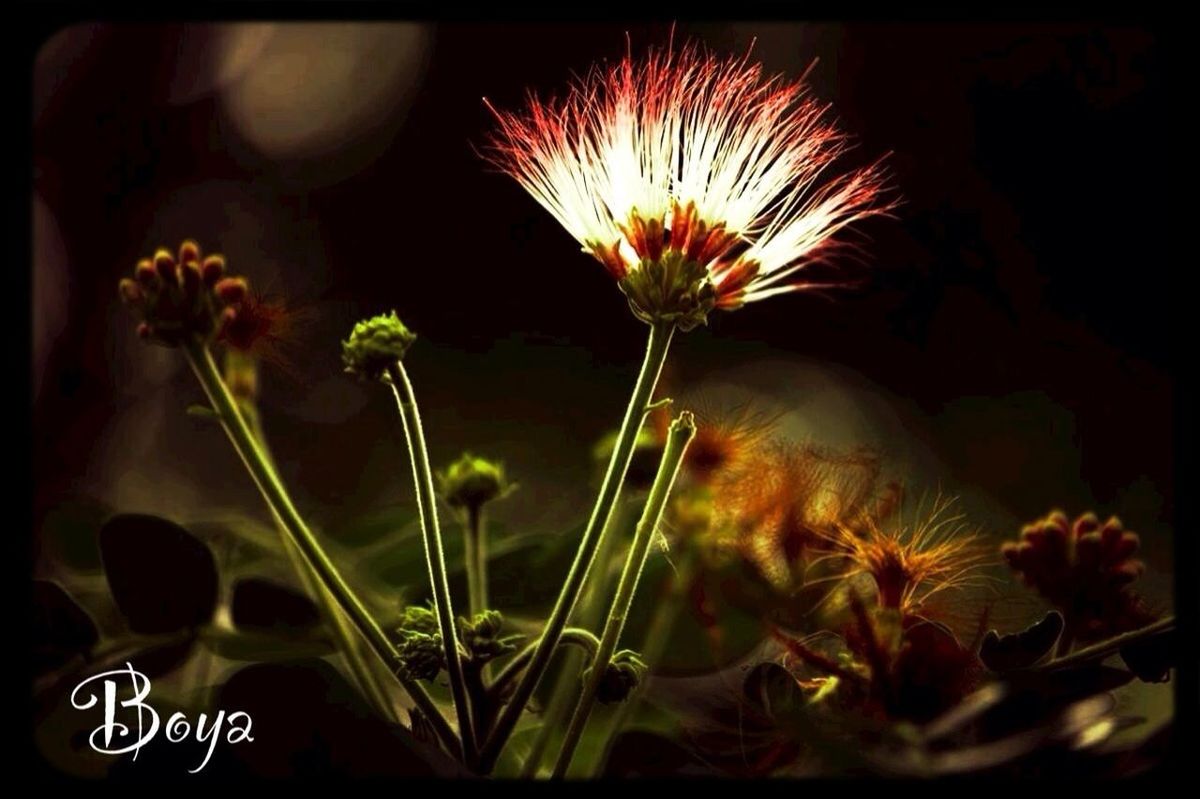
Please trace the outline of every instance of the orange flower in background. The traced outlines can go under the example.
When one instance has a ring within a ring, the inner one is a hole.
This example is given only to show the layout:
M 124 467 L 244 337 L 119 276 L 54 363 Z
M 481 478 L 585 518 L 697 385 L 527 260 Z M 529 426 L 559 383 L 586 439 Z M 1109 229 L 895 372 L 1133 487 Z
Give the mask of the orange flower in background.
M 696 417 L 697 431 L 686 453 L 683 465 L 692 478 L 703 484 L 710 484 L 724 472 L 738 469 L 747 459 L 752 458 L 774 432 L 780 414 L 754 408 L 750 402 L 731 406 L 722 406 L 701 396 L 693 398 L 689 397 L 674 404 L 691 409 Z M 653 411 L 651 419 L 657 440 L 664 442 L 671 417 L 670 407 L 662 404 Z
M 980 570 L 988 559 L 979 534 L 969 528 L 963 515 L 951 512 L 955 499 L 938 496 L 927 511 L 920 507 L 907 522 L 902 511 L 894 519 L 885 521 L 872 514 L 861 516 L 862 526 L 857 528 L 837 523 L 824 534 L 832 551 L 831 557 L 842 559 L 841 579 L 848 579 L 859 574 L 869 575 L 876 586 L 879 606 L 900 611 L 903 616 L 919 615 L 933 598 L 944 592 L 959 590 L 982 583 L 985 579 Z
M 803 581 L 803 572 L 815 554 L 819 558 L 829 549 L 828 531 L 836 526 L 854 527 L 876 499 L 879 459 L 866 449 L 843 453 L 811 446 L 775 441 L 759 446 L 735 468 L 718 474 L 713 485 L 716 527 L 746 559 L 774 586 L 783 589 Z
M 812 98 L 803 82 L 768 76 L 749 57 L 719 58 L 689 44 L 680 51 L 652 50 L 638 62 L 630 54 L 611 66 L 595 66 L 560 99 L 542 100 L 532 92 L 522 113 L 501 112 L 484 99 L 499 125 L 490 141 L 486 157 L 520 183 L 618 281 L 636 315 L 646 321 L 669 319 L 685 330 L 703 322 L 712 308 L 728 310 L 781 293 L 821 287 L 801 276 L 807 266 L 828 256 L 839 232 L 860 219 L 889 211 L 891 204 L 881 198 L 885 177 L 878 164 L 835 175 L 830 167 L 847 149 L 846 139 L 829 119 L 828 107 Z

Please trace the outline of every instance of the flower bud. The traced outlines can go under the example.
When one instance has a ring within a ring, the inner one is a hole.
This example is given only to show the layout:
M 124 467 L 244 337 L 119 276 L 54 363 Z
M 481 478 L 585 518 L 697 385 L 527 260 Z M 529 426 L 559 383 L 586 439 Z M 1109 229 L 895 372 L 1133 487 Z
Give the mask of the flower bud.
M 597 689 L 596 700 L 602 704 L 613 704 L 625 701 L 640 683 L 647 669 L 646 665 L 635 652 L 628 650 L 621 650 L 614 655 L 607 667 Z
M 484 610 L 471 619 L 459 618 L 460 640 L 472 661 L 479 663 L 484 663 L 515 651 L 520 636 L 500 636 L 504 626 L 503 614 L 494 610 Z
M 342 356 L 346 371 L 366 380 L 379 380 L 386 376 L 387 369 L 402 359 L 417 337 L 401 321 L 393 311 L 357 323 L 353 329 L 348 340 L 344 341 Z
M 154 288 L 158 285 L 159 279 L 153 263 L 151 259 L 142 259 L 137 264 L 135 270 L 135 278 L 142 286 L 148 289 Z
M 200 246 L 193 240 L 187 239 L 180 245 L 178 260 L 180 264 L 186 264 L 193 261 L 199 262 L 200 258 Z
M 133 279 L 125 278 L 119 282 L 119 292 L 122 299 L 126 302 L 132 304 L 140 303 L 144 298 L 140 287 Z
M 194 260 L 184 262 L 181 271 L 182 282 L 185 294 L 190 299 L 194 299 L 198 296 L 201 285 L 201 273 L 199 264 Z
M 176 272 L 176 264 L 169 251 L 160 248 L 155 254 L 153 261 L 154 267 L 160 278 L 168 285 L 174 285 L 178 280 Z
M 513 488 L 506 478 L 502 464 L 464 453 L 460 458 L 437 476 L 441 495 L 451 507 L 477 510 L 488 502 L 506 496 Z
M 214 290 L 216 295 L 224 304 L 235 304 L 241 302 L 245 299 L 248 289 L 247 283 L 243 278 L 237 277 L 227 277 L 216 282 Z
M 224 258 L 219 255 L 210 255 L 205 258 L 202 265 L 202 275 L 205 285 L 210 288 L 214 287 L 224 274 L 225 268 Z

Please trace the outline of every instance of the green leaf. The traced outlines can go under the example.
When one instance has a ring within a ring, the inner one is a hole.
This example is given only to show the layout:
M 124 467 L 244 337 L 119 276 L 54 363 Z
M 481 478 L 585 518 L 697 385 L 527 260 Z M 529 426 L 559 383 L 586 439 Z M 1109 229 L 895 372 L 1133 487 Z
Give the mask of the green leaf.
M 100 530 L 99 536 L 102 559 L 113 598 L 132 631 L 144 634 L 166 633 L 199 626 L 211 619 L 217 603 L 218 577 L 214 558 L 209 548 L 178 524 L 155 516 L 136 514 L 122 514 L 111 518 Z
M 1049 654 L 1062 632 L 1064 625 L 1063 616 L 1057 611 L 1050 611 L 1043 619 L 1018 633 L 1001 636 L 994 630 L 990 630 L 983 639 L 979 654 L 980 660 L 992 671 L 1003 672 L 1032 666 Z

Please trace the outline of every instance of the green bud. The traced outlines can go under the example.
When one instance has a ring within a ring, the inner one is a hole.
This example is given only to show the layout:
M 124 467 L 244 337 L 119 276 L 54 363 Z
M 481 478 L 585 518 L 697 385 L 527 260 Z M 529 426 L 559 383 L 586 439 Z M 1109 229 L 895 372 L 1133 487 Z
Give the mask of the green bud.
M 403 358 L 416 337 L 401 321 L 394 311 L 356 323 L 348 340 L 343 343 L 342 359 L 347 372 L 366 380 L 379 380 L 384 377 L 388 368 Z
M 613 704 L 623 702 L 639 685 L 647 670 L 647 666 L 636 653 L 630 650 L 621 650 L 614 655 L 607 667 L 597 689 L 596 700 L 602 704 Z
M 397 632 L 400 636 L 410 633 L 419 633 L 433 635 L 440 633 L 437 617 L 433 609 L 422 605 L 409 605 L 403 609 L 402 617 Z
M 402 669 L 410 678 L 420 680 L 433 680 L 445 666 L 444 650 L 441 636 L 415 632 L 408 632 L 401 635 L 397 649 Z
M 458 508 L 478 508 L 488 502 L 506 496 L 515 487 L 507 481 L 502 464 L 465 453 L 443 472 L 437 475 L 440 493 L 450 506 Z
M 500 636 L 504 626 L 503 616 L 500 612 L 488 609 L 481 612 L 472 619 L 460 618 L 460 641 L 473 661 L 483 663 L 510 653 L 516 650 L 520 636 Z

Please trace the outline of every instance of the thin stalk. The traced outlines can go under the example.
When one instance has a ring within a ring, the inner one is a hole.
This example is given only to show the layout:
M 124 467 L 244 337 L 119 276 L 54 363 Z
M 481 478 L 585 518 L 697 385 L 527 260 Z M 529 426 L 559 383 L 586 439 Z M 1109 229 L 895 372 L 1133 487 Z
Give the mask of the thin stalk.
M 281 517 L 272 510 L 283 548 L 306 592 L 315 598 L 323 616 L 333 629 L 339 650 L 346 661 L 353 678 L 369 701 L 386 720 L 396 723 L 400 720 L 393 702 L 387 690 L 362 655 L 359 638 L 353 633 L 351 622 L 302 555 L 287 533 Z M 264 433 L 256 406 L 251 398 L 243 396 L 237 407 L 258 444 L 266 465 L 278 476 L 278 471 Z
M 608 465 L 597 500 L 573 562 L 528 668 L 515 689 L 513 697 L 497 721 L 481 752 L 482 773 L 489 773 L 512 733 L 526 705 L 547 667 L 580 594 L 595 557 L 595 553 L 623 484 L 647 407 L 653 394 L 675 330 L 673 323 L 659 322 L 652 324 L 644 360 Z
M 551 740 L 567 718 L 581 684 L 580 675 L 595 655 L 595 647 L 591 652 L 571 651 L 564 655 L 542 715 L 542 723 L 521 767 L 520 778 L 531 779 L 536 777 Z M 627 504 L 616 509 L 609 521 L 610 531 L 606 531 L 598 548 L 596 565 L 589 576 L 579 609 L 575 616 L 576 625 L 588 629 L 600 629 L 607 597 L 605 589 L 608 582 L 608 569 L 621 538 L 617 531 L 624 530 Z
M 401 361 L 394 361 L 386 370 L 397 402 L 409 450 L 423 536 L 426 559 L 441 636 L 444 644 L 446 665 L 462 743 L 464 762 L 472 770 L 476 766 L 477 748 L 454 615 L 436 506 L 434 484 L 419 412 L 412 386 Z
M 1175 627 L 1175 616 L 1169 616 L 1147 626 L 1127 632 L 1075 651 L 1064 657 L 1057 657 L 1043 664 L 1030 668 L 1031 671 L 1055 671 L 1104 658 L 1117 652 L 1124 647 L 1171 630 Z
M 538 642 L 533 642 L 512 658 L 497 675 L 488 690 L 495 697 L 502 696 L 507 686 L 511 684 L 531 660 Z M 561 637 L 560 645 L 574 645 L 588 655 L 594 657 L 599 645 L 599 639 L 588 630 L 581 628 L 567 627 Z
M 627 556 L 611 609 L 605 624 L 599 649 L 592 663 L 582 692 L 567 730 L 553 774 L 553 778 L 562 778 L 566 773 L 584 729 L 606 670 L 616 649 L 633 601 L 639 580 L 686 450 L 697 430 L 691 412 L 685 411 L 671 423 L 662 457 L 645 507 Z
M 256 438 L 249 428 L 227 388 L 206 345 L 199 341 L 191 341 L 183 348 L 189 362 L 213 408 L 219 416 L 230 440 L 272 512 L 280 522 L 306 562 L 354 623 L 374 652 L 387 665 L 434 728 L 443 744 L 453 753 L 461 747 L 456 736 L 424 688 L 398 671 L 400 664 L 395 650 L 387 636 L 344 580 L 296 509 L 282 483 L 265 458 Z
M 472 617 L 480 613 L 488 607 L 487 570 L 487 547 L 485 510 L 482 505 L 472 505 L 464 510 L 464 530 L 465 560 L 468 584 L 469 609 Z
M 691 582 L 693 561 L 695 557 L 694 547 L 686 545 L 665 597 L 657 606 L 639 652 L 650 673 L 654 671 L 664 654 Z M 640 703 L 644 688 L 644 682 L 634 692 L 610 717 L 600 750 L 600 754 L 591 767 L 591 776 L 597 776 L 597 772 L 604 767 L 614 741 Z

